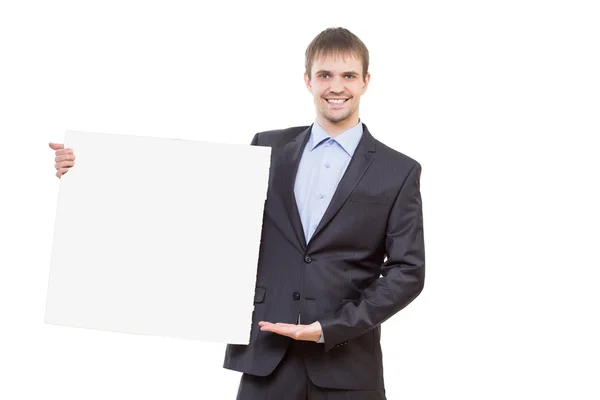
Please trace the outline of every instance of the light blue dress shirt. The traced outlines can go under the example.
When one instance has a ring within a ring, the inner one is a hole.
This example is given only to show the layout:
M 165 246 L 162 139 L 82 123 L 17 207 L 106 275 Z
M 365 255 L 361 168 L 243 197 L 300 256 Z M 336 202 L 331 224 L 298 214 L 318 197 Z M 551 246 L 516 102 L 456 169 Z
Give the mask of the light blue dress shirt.
M 364 126 L 361 122 L 332 139 L 319 124 L 315 121 L 312 127 L 310 137 L 303 152 L 298 169 L 294 187 L 294 192 L 306 240 L 308 243 L 323 216 L 354 153 L 362 136 Z
M 363 124 L 359 120 L 358 124 L 333 138 L 315 121 L 312 127 L 310 137 L 304 149 L 299 165 L 294 187 L 294 193 L 307 244 L 309 242 L 324 214 L 335 192 L 340 181 L 346 170 L 362 136 L 363 130 Z M 322 334 L 318 343 L 324 343 L 324 338 Z M 297 321 L 300 323 L 300 314 Z

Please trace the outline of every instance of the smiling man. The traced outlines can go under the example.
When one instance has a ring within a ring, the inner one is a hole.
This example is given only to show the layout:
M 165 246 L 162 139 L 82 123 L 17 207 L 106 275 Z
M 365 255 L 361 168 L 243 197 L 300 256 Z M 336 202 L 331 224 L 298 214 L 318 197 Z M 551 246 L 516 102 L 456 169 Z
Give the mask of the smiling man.
M 313 125 L 256 133 L 251 144 L 272 147 L 272 159 L 262 233 L 250 345 L 227 345 L 224 367 L 243 372 L 237 398 L 241 400 L 350 399 L 354 400 L 385 399 L 382 357 L 380 342 L 381 324 L 406 306 L 419 295 L 424 285 L 425 263 L 419 163 L 376 140 L 359 118 L 360 97 L 366 92 L 370 80 L 368 50 L 360 39 L 345 28 L 329 28 L 317 35 L 307 48 L 304 79 L 316 107 L 316 118 Z M 50 144 L 56 151 L 56 173 L 59 177 L 75 164 L 73 152 L 59 144 Z
M 423 287 L 425 264 L 421 199 L 419 185 L 421 167 L 419 163 L 376 140 L 359 118 L 360 99 L 367 89 L 370 80 L 368 50 L 361 40 L 345 28 L 331 28 L 320 33 L 307 47 L 304 80 L 316 106 L 316 119 L 312 125 L 259 133 L 253 138 L 252 144 L 272 147 L 273 155 L 255 297 L 255 319 L 261 329 L 253 329 L 250 346 L 228 345 L 224 367 L 244 372 L 237 399 L 385 399 L 379 325 L 418 297 Z

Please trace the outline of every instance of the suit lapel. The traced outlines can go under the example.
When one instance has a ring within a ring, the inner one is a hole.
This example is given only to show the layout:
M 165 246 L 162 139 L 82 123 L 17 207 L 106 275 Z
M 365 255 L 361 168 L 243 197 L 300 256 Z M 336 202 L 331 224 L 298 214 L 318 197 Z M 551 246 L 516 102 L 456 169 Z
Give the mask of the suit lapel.
M 275 180 L 277 186 L 276 190 L 281 198 L 285 209 L 283 211 L 289 218 L 290 224 L 285 226 L 280 227 L 285 232 L 290 230 L 286 227 L 291 227 L 292 234 L 301 246 L 303 251 L 306 250 L 307 245 L 297 204 L 294 192 L 295 181 L 300 160 L 306 144 L 310 136 L 312 125 L 303 131 L 293 140 L 288 143 L 283 149 L 276 167 L 275 168 L 279 175 Z
M 280 230 L 292 240 L 299 243 L 302 251 L 306 252 L 308 246 L 306 240 L 294 192 L 295 181 L 300 160 L 311 133 L 312 124 L 286 145 L 281 151 L 272 169 L 274 173 L 273 182 L 273 194 L 281 198 L 281 203 L 275 199 L 271 203 L 274 219 L 278 224 Z M 363 134 L 355 152 L 343 176 L 323 217 L 311 238 L 311 243 L 328 224 L 342 207 L 373 161 L 375 152 L 375 140 L 364 124 Z M 281 215 L 287 216 L 290 223 L 285 225 L 286 218 Z
M 363 124 L 364 128 L 362 137 L 348 166 L 334 194 L 332 199 L 321 220 L 311 238 L 311 243 L 327 225 L 337 213 L 346 201 L 369 167 L 373 161 L 375 152 L 375 141 L 365 125 Z

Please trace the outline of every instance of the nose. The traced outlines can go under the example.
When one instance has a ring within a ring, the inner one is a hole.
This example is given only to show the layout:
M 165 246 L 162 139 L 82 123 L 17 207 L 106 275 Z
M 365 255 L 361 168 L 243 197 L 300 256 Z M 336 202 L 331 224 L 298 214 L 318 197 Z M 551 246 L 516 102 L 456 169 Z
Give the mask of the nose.
M 336 93 L 342 93 L 344 90 L 344 82 L 342 77 L 336 76 L 331 81 L 330 91 Z

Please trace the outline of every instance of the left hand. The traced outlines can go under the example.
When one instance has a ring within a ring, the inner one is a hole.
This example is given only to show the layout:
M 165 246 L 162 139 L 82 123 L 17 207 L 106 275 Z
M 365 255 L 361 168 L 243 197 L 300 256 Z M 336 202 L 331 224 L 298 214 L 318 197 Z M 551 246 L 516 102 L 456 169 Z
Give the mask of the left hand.
M 290 337 L 296 340 L 311 341 L 316 342 L 320 339 L 322 332 L 321 324 L 317 321 L 309 325 L 281 323 L 273 323 L 265 321 L 259 321 L 260 331 L 269 331 L 281 335 Z

